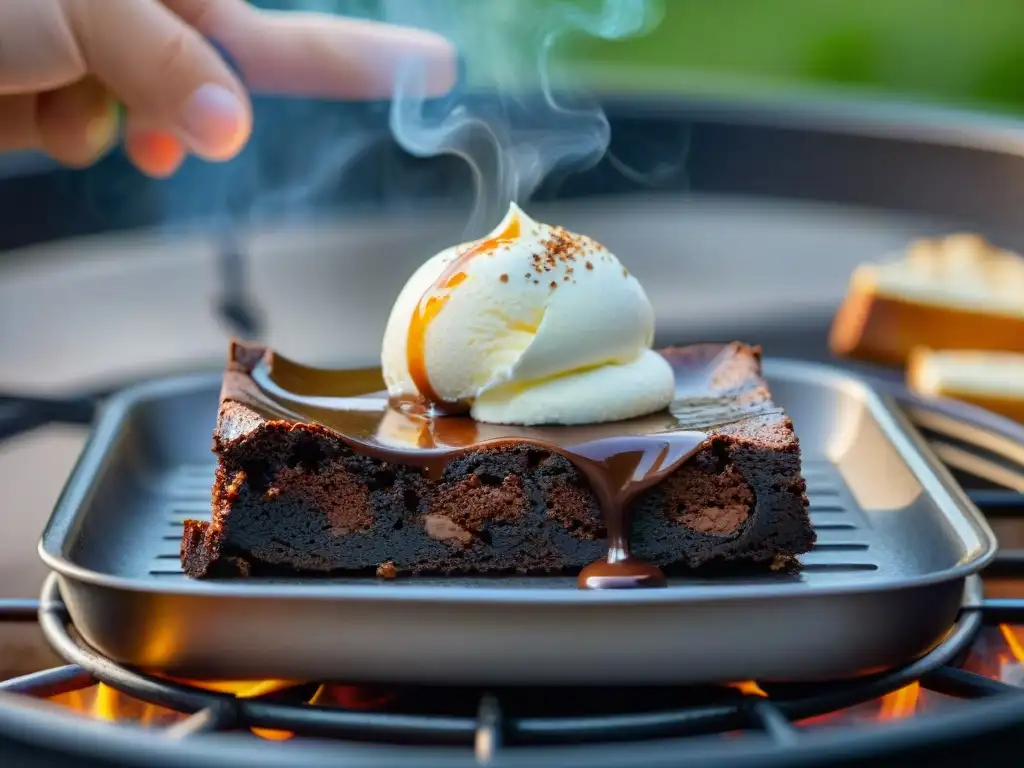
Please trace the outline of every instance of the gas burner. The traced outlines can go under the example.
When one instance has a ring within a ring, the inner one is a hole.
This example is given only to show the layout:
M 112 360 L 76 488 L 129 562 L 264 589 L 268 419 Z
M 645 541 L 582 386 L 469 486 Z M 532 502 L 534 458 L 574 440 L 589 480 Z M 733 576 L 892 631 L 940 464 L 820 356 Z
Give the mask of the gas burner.
M 124 667 L 98 653 L 79 638 L 63 605 L 56 575 L 49 576 L 40 600 L 0 600 L 0 622 L 38 622 L 47 640 L 68 665 L 0 682 L 0 690 L 58 705 L 81 716 L 158 731 L 171 739 L 182 763 L 190 761 L 188 744 L 201 745 L 208 765 L 234 765 L 244 757 L 250 766 L 272 754 L 294 766 L 318 765 L 326 742 L 349 750 L 382 749 L 377 764 L 389 757 L 427 755 L 414 750 L 446 748 L 443 764 L 524 764 L 565 754 L 556 750 L 600 750 L 617 765 L 656 765 L 669 754 L 688 763 L 770 764 L 754 758 L 768 756 L 782 766 L 798 756 L 813 760 L 855 735 L 851 747 L 877 748 L 896 733 L 905 733 L 904 747 L 912 747 L 916 730 L 898 731 L 900 727 L 930 723 L 928 743 L 983 705 L 973 700 L 992 699 L 1024 724 L 1024 578 L 1019 550 L 997 558 L 986 579 L 983 596 L 979 580 L 971 581 L 962 611 L 944 639 L 926 655 L 903 668 L 856 680 L 808 685 L 770 685 L 749 681 L 695 688 L 666 687 L 578 689 L 363 686 L 272 680 L 240 682 L 175 680 Z M 8 399 L 0 434 L 12 434 L 42 423 L 86 421 L 96 397 L 74 397 L 66 400 Z M 960 475 L 959 479 L 996 528 L 1009 526 L 1024 496 Z M 74 755 L 74 722 L 54 717 L 51 737 Z M 224 760 L 214 760 L 209 739 L 230 739 L 232 746 Z M 137 729 L 114 728 L 107 749 L 129 749 L 122 741 Z M 15 733 L 8 747 L 26 746 Z M 628 745 L 629 755 L 613 751 Z
M 699 689 L 657 688 L 579 690 L 368 687 L 266 680 L 247 683 L 178 681 L 126 669 L 93 651 L 73 635 L 55 578 L 50 576 L 40 601 L 6 601 L 0 605 L 0 621 L 25 621 L 37 615 L 48 641 L 69 664 L 0 683 L 0 691 L 48 700 L 102 721 L 142 726 L 174 739 L 183 762 L 192 754 L 189 741 L 206 751 L 215 733 L 232 733 L 231 752 L 238 760 L 216 761 L 207 751 L 203 765 L 263 764 L 261 755 L 286 760 L 291 766 L 321 765 L 325 739 L 342 740 L 355 756 L 370 745 L 379 745 L 381 753 L 374 764 L 386 764 L 402 744 L 406 754 L 423 754 L 417 764 L 430 765 L 429 753 L 408 752 L 418 747 L 451 747 L 437 765 L 524 764 L 562 754 L 548 749 L 602 745 L 603 750 L 625 741 L 632 749 L 628 765 L 660 765 L 667 753 L 688 764 L 703 765 L 711 759 L 744 765 L 754 746 L 773 766 L 822 754 L 822 748 L 839 746 L 853 734 L 864 744 L 877 746 L 872 738 L 903 733 L 905 748 L 913 746 L 915 730 L 898 731 L 892 722 L 931 723 L 932 735 L 961 725 L 965 701 L 995 697 L 1024 721 L 1024 692 L 1018 686 L 1024 677 L 1024 597 L 991 597 L 969 602 L 944 640 L 935 649 L 905 668 L 854 681 L 809 686 L 760 686 L 752 681 Z M 134 729 L 119 729 L 110 734 L 115 747 L 118 737 Z M 1016 595 L 1024 595 L 1024 583 L 1016 582 Z M 1005 584 L 993 590 L 1005 595 Z
M 145 674 L 113 663 L 75 638 L 54 576 L 49 577 L 39 606 L 39 621 L 49 642 L 70 665 L 0 684 L 0 688 L 90 708 L 93 714 L 110 719 L 158 720 L 172 724 L 175 735 L 244 728 L 278 739 L 307 736 L 431 745 L 473 745 L 477 761 L 489 762 L 498 750 L 517 746 L 600 743 L 761 730 L 783 745 L 797 741 L 801 730 L 824 724 L 863 719 L 874 708 L 874 718 L 883 721 L 909 716 L 927 702 L 929 708 L 948 698 L 972 699 L 1019 692 L 1014 684 L 962 665 L 983 627 L 995 628 L 1006 640 L 1010 655 L 997 655 L 999 674 L 1017 681 L 1024 656 L 1024 629 L 1019 639 L 1008 620 L 1024 624 L 1024 599 L 985 601 L 967 605 L 941 644 L 907 667 L 854 681 L 830 684 L 761 686 L 751 680 L 718 687 L 498 689 L 381 686 L 377 687 L 295 683 L 272 680 L 241 683 L 188 683 Z M 97 686 L 88 699 L 69 695 Z M 984 655 L 973 663 L 976 669 L 993 660 Z M 925 692 L 943 696 L 929 701 Z

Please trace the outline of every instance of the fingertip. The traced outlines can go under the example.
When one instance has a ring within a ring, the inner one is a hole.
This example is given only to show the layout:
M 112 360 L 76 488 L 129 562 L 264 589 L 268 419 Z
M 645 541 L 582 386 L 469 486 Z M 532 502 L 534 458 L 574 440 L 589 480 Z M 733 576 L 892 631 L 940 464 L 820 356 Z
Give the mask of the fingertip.
M 438 97 L 449 94 L 465 78 L 465 63 L 452 42 L 441 35 L 430 31 L 419 31 L 418 33 L 422 38 L 420 55 L 427 66 L 426 90 L 429 97 Z
M 382 96 L 392 97 L 399 79 L 409 72 L 416 72 L 419 95 L 425 98 L 438 98 L 450 94 L 462 78 L 462 60 L 452 42 L 447 38 L 433 31 L 418 28 L 395 26 L 381 26 L 373 33 L 379 36 L 379 40 L 373 41 L 362 55 L 382 80 L 375 86 L 383 91 Z
M 37 132 L 42 149 L 59 162 L 70 167 L 87 167 L 105 155 L 116 144 L 119 122 L 116 100 L 98 83 L 90 79 L 85 79 L 60 89 L 39 94 L 36 107 Z
M 91 69 L 146 126 L 170 132 L 176 136 L 187 153 L 212 161 L 226 160 L 236 156 L 248 140 L 252 118 L 248 92 L 238 76 L 198 28 L 202 15 L 198 6 L 210 7 L 224 3 L 126 0 L 114 9 L 104 2 L 71 4 L 78 25 L 89 32 L 82 54 Z M 190 24 L 173 9 L 179 6 L 196 16 L 196 23 Z M 259 49 L 273 48 L 273 41 L 261 40 Z
M 183 140 L 193 152 L 207 160 L 218 161 L 229 160 L 238 154 L 246 144 L 251 133 L 251 112 L 249 106 L 233 90 L 214 83 L 201 85 L 187 100 L 180 113 L 180 128 Z
M 130 129 L 125 138 L 125 151 L 132 163 L 143 173 L 153 178 L 162 179 L 172 176 L 180 167 L 186 158 L 187 152 L 181 141 L 174 135 L 164 131 L 144 129 Z

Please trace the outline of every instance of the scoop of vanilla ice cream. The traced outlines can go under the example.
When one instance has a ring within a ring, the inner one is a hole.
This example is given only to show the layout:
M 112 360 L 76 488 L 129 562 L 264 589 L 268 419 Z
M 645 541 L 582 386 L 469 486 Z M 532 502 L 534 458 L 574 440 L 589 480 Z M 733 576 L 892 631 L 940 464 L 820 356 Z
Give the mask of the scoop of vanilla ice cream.
M 409 339 L 415 316 L 432 298 L 439 308 L 422 330 L 421 362 L 434 395 L 446 403 L 468 402 L 477 421 L 523 425 L 595 423 L 643 416 L 668 406 L 674 395 L 674 377 L 669 363 L 651 349 L 654 333 L 654 311 L 641 285 L 604 246 L 589 238 L 534 221 L 514 204 L 494 232 L 479 241 L 449 248 L 424 263 L 409 279 L 395 302 L 385 330 L 382 353 L 383 375 L 391 397 L 422 396 L 410 371 Z

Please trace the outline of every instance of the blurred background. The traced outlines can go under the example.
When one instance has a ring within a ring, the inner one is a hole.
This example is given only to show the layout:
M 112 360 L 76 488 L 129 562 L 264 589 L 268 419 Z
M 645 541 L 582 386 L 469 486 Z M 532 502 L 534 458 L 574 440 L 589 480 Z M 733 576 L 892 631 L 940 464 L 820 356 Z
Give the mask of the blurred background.
M 1024 26 L 1024 4 L 1016 0 L 981 0 L 977 2 L 944 2 L 940 0 L 738 0 L 650 0 L 644 3 L 661 19 L 644 35 L 611 41 L 584 34 L 567 36 L 556 48 L 554 61 L 570 81 L 609 90 L 752 97 L 825 95 L 853 95 L 885 100 L 905 100 L 1015 114 L 1024 109 L 1024 50 L 1020 39 Z M 453 19 L 470 29 L 487 20 L 521 31 L 532 16 L 542 20 L 555 6 L 591 12 L 616 0 L 322 0 L 253 0 L 254 4 L 269 8 L 325 11 L 370 18 L 413 18 L 449 30 Z M 468 75 L 479 80 L 484 50 L 468 50 Z M 24 166 L 25 159 L 7 156 L 0 164 L 11 171 Z M 528 77 L 530 68 L 524 66 L 519 74 Z
M 651 0 L 645 4 L 660 16 L 660 23 L 646 35 L 613 42 L 582 35 L 567 39 L 556 57 L 600 86 L 619 89 L 752 94 L 826 92 L 851 92 L 883 98 L 906 97 L 929 102 L 1013 112 L 1024 107 L 1024 47 L 1020 46 L 1024 23 L 1024 4 L 1016 0 L 980 0 L 971 3 L 934 0 Z M 423 17 L 436 21 L 454 6 L 463 23 L 471 27 L 483 18 L 504 19 L 506 29 L 520 28 L 562 7 L 593 14 L 603 7 L 636 8 L 637 2 L 608 0 L 345 0 L 255 0 L 261 7 L 322 10 L 376 18 L 406 16 L 415 4 Z
M 907 98 L 950 105 L 1015 112 L 1024 108 L 1024 52 L 1020 36 L 1024 25 L 1024 4 L 1015 0 L 981 0 L 977 2 L 944 2 L 940 0 L 737 0 L 663 0 L 661 22 L 648 36 L 614 43 L 577 39 L 569 56 L 592 70 L 596 78 L 614 85 L 638 89 L 685 90 L 714 93 L 772 93 L 817 92 L 865 94 L 881 98 Z
M 1024 47 L 1019 43 L 1024 25 L 1024 2 L 1009 0 L 952 3 L 938 0 L 728 0 L 290 0 L 253 0 L 254 4 L 273 9 L 324 11 L 431 27 L 456 40 L 464 56 L 468 87 L 534 88 L 543 68 L 553 82 L 597 92 L 762 100 L 856 97 L 883 104 L 913 104 L 972 109 L 1012 118 L 1024 109 Z M 217 211 L 259 220 L 269 211 L 301 212 L 335 177 L 360 146 L 341 146 L 340 138 L 363 130 L 387 108 L 340 108 L 312 113 L 309 103 L 262 102 L 254 141 L 242 158 L 212 172 L 193 160 L 186 165 L 187 182 L 153 183 L 133 172 L 116 153 L 101 168 L 62 183 L 82 199 L 81 212 L 61 224 L 72 234 L 106 228 L 178 221 Z M 25 174 L 48 163 L 35 155 L 0 155 L 0 175 Z M 537 60 L 545 29 L 559 29 L 542 69 Z M 0 248 L 22 244 L 27 239 L 0 232 Z M 301 129 L 304 142 L 292 140 Z
M 856 263 L 904 248 L 916 236 L 968 229 L 992 235 L 1010 247 L 1024 247 L 1018 204 L 1024 196 L 1024 162 L 1016 132 L 1008 151 L 974 121 L 934 120 L 964 141 L 944 135 L 930 148 L 915 145 L 920 122 L 891 147 L 828 133 L 777 130 L 769 119 L 746 130 L 715 119 L 703 122 L 686 113 L 685 100 L 850 100 L 839 119 L 857 114 L 864 103 L 962 108 L 1014 119 L 1024 113 L 1024 0 L 351 0 L 254 0 L 266 8 L 325 11 L 429 26 L 459 41 L 469 86 L 534 91 L 542 71 L 560 84 L 635 98 L 608 115 L 617 164 L 574 184 L 566 202 L 530 212 L 597 237 L 626 259 L 656 305 L 662 342 L 749 337 L 779 356 L 824 357 L 825 330 Z M 189 160 L 174 180 L 145 179 L 116 151 L 88 171 L 64 171 L 35 154 L 0 155 L 0 318 L 0 393 L 93 397 L 138 379 L 221 367 L 228 336 L 251 331 L 303 361 L 362 366 L 378 357 L 381 331 L 395 294 L 416 264 L 462 235 L 474 192 L 463 160 L 415 161 L 397 151 L 388 128 L 389 107 L 260 98 L 253 142 L 237 160 L 220 166 Z M 36 596 L 43 573 L 34 545 L 89 430 L 84 423 L 48 425 L 0 443 L 0 480 L 8 490 L 0 576 L 10 594 Z M 607 146 L 597 108 L 576 114 L 542 109 L 528 115 L 524 144 L 548 136 L 589 139 L 583 155 Z M 646 104 L 673 104 L 665 117 L 637 118 Z M 463 206 L 447 219 L 431 214 L 430 201 Z M 18 656 L 46 653 L 33 634 Z M 199 427 L 205 449 L 214 403 Z M 327 220 L 307 227 L 306 216 L 315 207 Z M 189 228 L 198 218 L 216 225 L 197 234 Z M 546 35 L 555 26 L 568 33 L 551 42 Z M 506 103 L 484 120 L 508 117 Z M 550 55 L 550 69 L 539 66 L 539 49 Z

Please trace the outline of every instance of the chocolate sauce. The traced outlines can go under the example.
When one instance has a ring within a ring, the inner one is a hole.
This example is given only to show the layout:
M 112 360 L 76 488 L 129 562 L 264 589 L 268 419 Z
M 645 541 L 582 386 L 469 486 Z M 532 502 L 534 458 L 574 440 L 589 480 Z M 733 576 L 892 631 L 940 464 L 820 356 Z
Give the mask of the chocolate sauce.
M 529 427 L 478 423 L 468 416 L 435 414 L 416 402 L 389 402 L 379 370 L 343 371 L 309 368 L 268 351 L 260 362 L 246 368 L 247 376 L 225 379 L 226 397 L 243 403 L 270 420 L 315 422 L 333 431 L 360 453 L 391 463 L 418 467 L 432 480 L 439 480 L 447 464 L 459 454 L 501 445 L 524 444 L 564 456 L 585 475 L 601 507 L 607 532 L 608 556 L 584 568 L 577 581 L 582 588 L 613 588 L 663 586 L 666 582 L 658 567 L 633 558 L 629 549 L 629 507 L 638 494 L 663 480 L 703 446 L 711 428 L 749 418 L 759 411 L 759 398 L 709 397 L 708 371 L 715 369 L 711 359 L 699 363 L 665 353 L 676 374 L 676 398 L 668 409 L 645 417 L 595 425 Z

